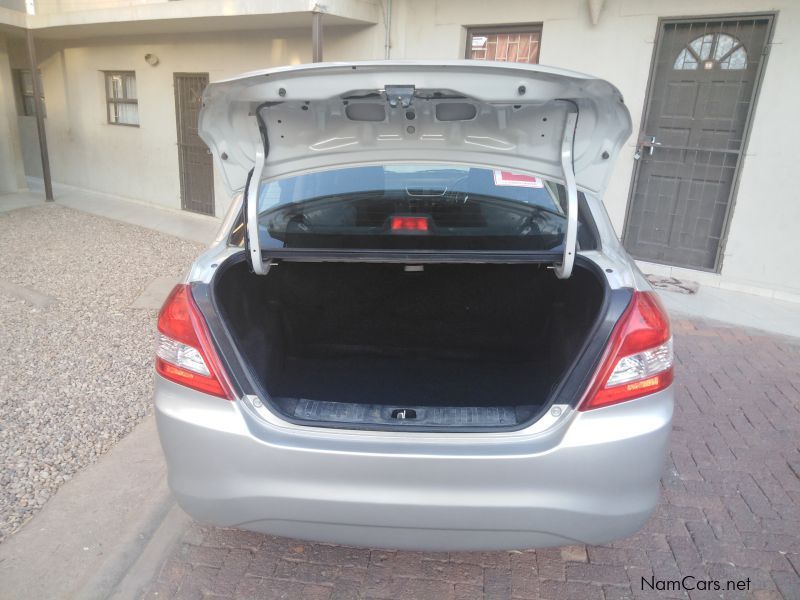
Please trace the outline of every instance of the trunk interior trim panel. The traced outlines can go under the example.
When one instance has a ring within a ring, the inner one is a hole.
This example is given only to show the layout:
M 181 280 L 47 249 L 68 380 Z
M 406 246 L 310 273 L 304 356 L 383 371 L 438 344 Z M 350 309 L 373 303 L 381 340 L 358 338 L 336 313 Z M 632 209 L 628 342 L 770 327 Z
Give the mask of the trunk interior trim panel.
M 461 427 L 492 426 L 499 427 L 517 424 L 517 417 L 514 407 L 507 406 L 485 407 L 478 406 L 468 407 L 444 406 L 402 406 L 323 401 L 307 399 L 285 399 L 272 397 L 274 401 L 282 405 L 293 405 L 294 409 L 287 412 L 296 418 L 311 421 L 322 421 L 342 423 L 381 424 L 387 425 L 405 422 L 421 427 Z
M 450 250 L 446 251 L 434 250 L 343 249 L 284 248 L 276 249 L 262 250 L 262 259 L 268 261 L 275 259 L 283 261 L 308 262 L 363 262 L 386 263 L 441 263 L 462 264 L 467 263 L 482 264 L 505 263 L 556 264 L 562 257 L 562 253 L 551 251 L 532 251 Z
M 266 391 L 236 342 L 224 313 L 221 309 L 214 286 L 228 269 L 247 260 L 247 252 L 242 252 L 232 256 L 220 265 L 210 284 L 192 283 L 192 290 L 199 307 L 205 316 L 213 339 L 239 396 L 253 396 L 261 399 L 265 406 L 279 418 L 295 425 L 338 429 L 384 431 L 484 433 L 496 431 L 510 432 L 530 429 L 556 405 L 567 408 L 576 406 L 585 390 L 600 360 L 614 326 L 629 302 L 632 293 L 630 289 L 609 290 L 603 271 L 592 261 L 579 255 L 576 259 L 576 265 L 584 268 L 600 280 L 605 291 L 602 306 L 583 344 L 568 368 L 554 386 L 546 401 L 538 406 L 506 406 L 484 407 L 468 416 L 464 410 L 474 408 L 470 406 L 419 406 L 412 402 L 407 405 L 352 403 L 357 407 L 362 420 L 353 423 L 356 408 L 347 407 L 347 403 L 308 400 L 298 409 L 299 399 L 271 397 Z M 387 418 L 382 414 L 396 409 L 413 409 L 417 415 L 416 419 Z M 335 416 L 333 407 L 327 404 L 336 404 L 339 415 Z M 363 418 L 371 413 L 371 418 Z

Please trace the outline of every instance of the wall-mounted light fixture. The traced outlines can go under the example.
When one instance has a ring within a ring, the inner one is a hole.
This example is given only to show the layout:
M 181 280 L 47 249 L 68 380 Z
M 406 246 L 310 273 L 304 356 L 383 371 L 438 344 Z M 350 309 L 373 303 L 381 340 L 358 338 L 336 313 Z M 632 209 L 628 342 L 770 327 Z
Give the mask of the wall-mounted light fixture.
M 147 53 L 146 55 L 145 53 L 144 60 L 151 66 L 157 66 L 159 63 L 159 59 L 157 55 L 151 53 Z

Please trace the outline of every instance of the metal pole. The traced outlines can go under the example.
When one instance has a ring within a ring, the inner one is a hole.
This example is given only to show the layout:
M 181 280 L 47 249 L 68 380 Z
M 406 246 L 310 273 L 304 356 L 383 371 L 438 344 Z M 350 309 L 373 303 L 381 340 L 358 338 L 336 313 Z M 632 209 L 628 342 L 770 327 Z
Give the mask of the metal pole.
M 387 0 L 384 12 L 385 38 L 385 58 L 386 60 L 390 59 L 391 51 L 391 33 L 392 11 L 392 0 Z
M 42 93 L 38 73 L 38 62 L 36 56 L 35 41 L 31 30 L 27 30 L 26 34 L 27 40 L 27 45 L 31 74 L 34 99 L 35 114 L 41 155 L 42 169 L 46 201 L 53 201 L 53 194 L 50 169 L 49 158 L 43 115 L 43 108 L 41 99 Z
M 312 62 L 323 62 L 323 24 L 322 22 L 323 12 L 314 12 L 312 16 Z

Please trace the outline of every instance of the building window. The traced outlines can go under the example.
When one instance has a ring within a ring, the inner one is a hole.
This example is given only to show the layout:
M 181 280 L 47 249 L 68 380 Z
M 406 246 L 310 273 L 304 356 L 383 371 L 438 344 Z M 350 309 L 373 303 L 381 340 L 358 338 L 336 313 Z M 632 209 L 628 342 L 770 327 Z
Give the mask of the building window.
M 747 68 L 747 51 L 738 39 L 730 35 L 722 33 L 713 33 L 698 37 L 679 53 L 672 68 L 678 70 L 697 70 L 700 64 L 704 70 L 710 70 L 716 67 L 725 70 L 741 70 Z
M 539 62 L 539 55 L 542 29 L 540 25 L 530 25 L 526 26 L 478 28 L 469 28 L 467 37 L 466 58 L 476 60 L 502 61 L 534 64 Z
M 104 72 L 106 95 L 108 123 L 118 125 L 139 126 L 138 99 L 136 88 L 136 78 L 134 72 L 108 71 Z
M 18 113 L 22 116 L 35 116 L 35 103 L 31 71 L 26 69 L 16 69 L 14 72 L 14 80 L 16 88 L 16 93 L 18 101 Z M 39 86 L 42 94 L 41 98 L 42 102 L 43 116 L 47 116 L 44 104 L 44 95 L 41 77 L 41 73 L 38 71 Z

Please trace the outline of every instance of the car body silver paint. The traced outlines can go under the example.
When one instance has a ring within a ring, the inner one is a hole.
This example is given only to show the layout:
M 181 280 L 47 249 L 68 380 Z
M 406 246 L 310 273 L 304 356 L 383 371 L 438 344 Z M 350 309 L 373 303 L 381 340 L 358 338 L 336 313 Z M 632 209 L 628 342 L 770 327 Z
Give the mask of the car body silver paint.
M 316 541 L 379 547 L 440 550 L 487 550 L 540 547 L 576 543 L 599 544 L 635 533 L 646 521 L 658 502 L 659 482 L 668 446 L 673 406 L 672 388 L 624 403 L 583 412 L 564 406 L 522 430 L 479 433 L 372 431 L 310 427 L 287 422 L 264 406 L 243 398 L 230 401 L 203 394 L 155 376 L 156 419 L 169 470 L 169 482 L 179 503 L 192 517 L 215 524 Z M 600 249 L 578 252 L 601 268 L 610 288 L 652 289 L 620 244 L 600 199 L 584 190 L 600 240 Z M 241 196 L 236 196 L 214 244 L 196 260 L 185 281 L 210 283 L 222 263 L 245 249 L 228 245 L 229 232 L 241 210 Z M 234 93 L 245 93 L 252 80 L 231 85 Z M 604 83 L 589 84 L 604 95 L 616 93 Z M 540 74 L 544 78 L 564 74 L 545 69 Z M 580 85 L 581 76 L 573 74 L 570 85 Z M 246 150 L 238 160 L 246 167 Z
M 204 522 L 309 540 L 377 547 L 437 550 L 485 550 L 540 547 L 575 543 L 599 544 L 635 533 L 645 522 L 658 502 L 659 482 L 668 444 L 673 405 L 672 388 L 639 399 L 586 412 L 574 411 L 545 432 L 529 434 L 524 431 L 458 434 L 361 431 L 275 425 L 257 417 L 240 401 L 226 401 L 156 378 L 156 418 L 169 469 L 169 482 L 180 505 L 192 516 Z
M 629 402 L 584 412 L 562 406 L 561 415 L 550 414 L 522 430 L 490 433 L 386 432 L 308 427 L 287 422 L 264 405 L 256 407 L 245 398 L 227 402 L 156 377 L 155 396 L 157 422 L 169 469 L 170 486 L 182 507 L 196 519 L 220 525 L 309 540 L 365 546 L 436 550 L 486 550 L 541 547 L 578 543 L 598 544 L 630 535 L 642 527 L 657 504 L 660 478 L 667 450 L 673 407 L 672 388 Z M 651 289 L 622 247 L 600 201 L 587 195 L 587 203 L 595 221 L 602 248 L 578 253 L 602 268 L 610 288 Z M 223 235 L 195 261 L 187 281 L 210 283 L 221 263 L 244 249 L 226 244 L 229 236 Z

